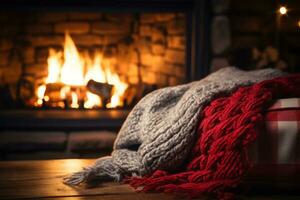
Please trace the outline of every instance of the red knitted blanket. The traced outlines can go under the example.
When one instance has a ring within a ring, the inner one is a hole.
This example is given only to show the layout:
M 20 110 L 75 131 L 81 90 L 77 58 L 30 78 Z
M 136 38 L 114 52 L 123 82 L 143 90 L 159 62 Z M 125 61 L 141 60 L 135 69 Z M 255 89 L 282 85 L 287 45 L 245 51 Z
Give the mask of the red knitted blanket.
M 226 199 L 232 197 L 228 191 L 232 188 L 237 186 L 252 166 L 252 162 L 249 158 L 249 146 L 253 144 L 259 134 L 263 120 L 264 111 L 271 105 L 274 100 L 281 98 L 300 97 L 300 74 L 297 74 L 268 80 L 251 86 L 240 88 L 229 96 L 216 99 L 206 106 L 201 114 L 198 132 L 198 137 L 191 154 L 186 165 L 176 172 L 171 173 L 166 171 L 158 170 L 152 174 L 141 178 L 133 177 L 128 179 L 129 184 L 140 191 L 161 191 L 169 193 L 181 193 L 191 197 L 197 197 L 203 194 L 212 194 Z

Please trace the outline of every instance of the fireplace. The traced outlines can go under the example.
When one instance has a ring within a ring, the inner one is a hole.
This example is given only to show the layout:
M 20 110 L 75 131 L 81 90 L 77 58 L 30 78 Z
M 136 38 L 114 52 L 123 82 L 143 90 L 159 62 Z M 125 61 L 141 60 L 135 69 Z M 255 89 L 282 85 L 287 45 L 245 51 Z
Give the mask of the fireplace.
M 0 55 L 0 84 L 1 96 L 0 107 L 1 111 L 18 109 L 35 110 L 81 110 L 130 109 L 147 93 L 159 88 L 176 85 L 203 77 L 207 74 L 209 50 L 208 39 L 208 3 L 204 1 L 188 1 L 172 0 L 148 2 L 144 1 L 128 1 L 102 2 L 92 1 L 86 4 L 79 0 L 60 3 L 53 1 L 43 1 L 42 5 L 38 0 L 33 0 L 26 3 L 17 0 L 3 3 L 1 12 Z M 207 51 L 200 51 L 206 47 Z
M 8 92 L 9 102 L 2 102 L 1 106 L 6 109 L 10 104 L 13 109 L 18 105 L 22 108 L 88 109 L 102 109 L 131 107 L 146 93 L 158 88 L 175 85 L 185 82 L 185 58 L 185 16 L 181 13 L 141 13 L 135 14 L 127 13 L 77 12 L 68 11 L 64 12 L 41 12 L 37 11 L 29 13 L 1 12 L 3 30 L 1 40 L 5 49 L 2 54 L 1 62 L 2 78 L 0 83 Z
M 1 18 L 0 49 L 0 127 L 9 138 L 10 131 L 25 132 L 31 131 L 35 132 L 63 131 L 63 135 L 71 138 L 73 131 L 117 131 L 134 105 L 146 94 L 156 89 L 173 86 L 198 79 L 208 74 L 209 54 L 209 16 L 208 1 L 204 0 L 198 1 L 165 0 L 149 1 L 132 0 L 118 1 L 98 1 L 94 0 L 87 2 L 82 0 L 64 1 L 65 2 L 31 0 L 24 2 L 17 0 L 3 2 L 0 11 Z

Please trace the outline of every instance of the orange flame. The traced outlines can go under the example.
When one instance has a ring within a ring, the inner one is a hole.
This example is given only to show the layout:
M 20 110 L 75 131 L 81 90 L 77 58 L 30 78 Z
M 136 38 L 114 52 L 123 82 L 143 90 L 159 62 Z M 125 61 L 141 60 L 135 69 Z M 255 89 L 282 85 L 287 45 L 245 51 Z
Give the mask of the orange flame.
M 75 45 L 75 44 L 69 34 L 66 34 L 64 48 L 64 62 L 62 66 L 60 71 L 61 77 L 61 82 L 67 85 L 79 85 L 77 86 L 85 85 L 84 76 L 84 60 L 81 59 L 78 51 Z
M 75 92 L 71 92 L 72 102 L 70 106 L 72 107 L 70 108 L 79 108 L 78 99 L 77 94 Z
M 84 105 L 85 108 L 90 108 L 104 106 L 111 108 L 123 105 L 122 98 L 128 85 L 127 83 L 123 82 L 117 74 L 112 72 L 109 65 L 105 69 L 102 67 L 103 59 L 101 53 L 96 53 L 92 60 L 89 55 L 82 56 L 78 51 L 75 44 L 70 35 L 67 32 L 65 35 L 64 50 L 63 52 L 53 49 L 49 49 L 49 56 L 47 60 L 48 66 L 48 75 L 44 85 L 40 86 L 37 91 L 37 104 L 41 106 L 47 83 L 62 83 L 65 85 L 60 92 L 60 96 L 63 100 L 68 96 L 72 98 L 72 102 L 70 106 L 77 109 L 79 106 L 78 102 L 79 98 L 76 93 L 70 90 L 70 86 L 86 86 L 87 82 L 91 79 L 96 81 L 113 85 L 113 93 L 110 102 L 106 105 L 101 105 L 101 98 L 97 95 L 87 92 L 86 93 Z
M 38 87 L 36 94 L 38 99 L 36 103 L 39 107 L 41 105 L 43 104 L 43 100 L 46 88 L 46 85 L 42 85 Z

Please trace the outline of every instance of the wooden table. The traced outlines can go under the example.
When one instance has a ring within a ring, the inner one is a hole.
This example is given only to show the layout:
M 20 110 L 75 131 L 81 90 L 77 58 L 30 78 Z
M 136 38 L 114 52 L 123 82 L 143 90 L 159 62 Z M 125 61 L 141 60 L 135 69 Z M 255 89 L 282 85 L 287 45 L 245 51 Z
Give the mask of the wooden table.
M 67 159 L 63 160 L 31 161 L 0 161 L 0 199 L 67 199 L 65 200 L 74 199 L 97 199 L 104 200 L 108 199 L 115 200 L 119 199 L 142 200 L 158 199 L 159 200 L 170 200 L 183 199 L 173 195 L 169 195 L 157 193 L 136 193 L 127 185 L 115 183 L 104 183 L 100 186 L 95 188 L 75 187 L 70 187 L 62 183 L 62 177 L 65 175 L 79 170 L 93 162 L 93 160 L 73 159 Z M 283 196 L 273 195 L 258 196 L 253 194 L 250 196 L 240 196 L 241 199 L 257 199 L 264 200 L 271 199 L 283 199 Z M 300 199 L 300 195 L 287 196 L 289 197 L 284 196 L 284 199 Z

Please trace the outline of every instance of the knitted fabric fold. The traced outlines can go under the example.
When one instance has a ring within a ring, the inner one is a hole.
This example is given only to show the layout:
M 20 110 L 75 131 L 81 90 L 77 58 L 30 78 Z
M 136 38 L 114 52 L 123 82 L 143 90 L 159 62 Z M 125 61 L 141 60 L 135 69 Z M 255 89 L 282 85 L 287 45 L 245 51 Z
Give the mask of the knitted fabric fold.
M 255 85 L 241 88 L 229 96 L 218 98 L 214 100 L 203 110 L 197 133 L 198 138 L 186 166 L 180 171 L 171 173 L 165 170 L 157 170 L 153 174 L 142 177 L 133 177 L 128 179 L 127 182 L 136 189 L 143 191 L 161 191 L 169 193 L 181 193 L 191 197 L 196 197 L 202 194 L 207 194 L 224 195 L 226 190 L 236 186 L 241 181 L 252 165 L 248 155 L 249 147 L 256 139 L 262 129 L 263 117 L 264 111 L 271 105 L 274 100 L 281 98 L 300 97 L 300 74 L 264 81 Z
M 268 69 L 246 72 L 233 67 L 229 67 L 220 70 L 199 81 L 173 87 L 168 87 L 157 90 L 145 96 L 132 110 L 123 124 L 116 139 L 111 156 L 98 159 L 95 164 L 83 170 L 65 178 L 65 184 L 75 185 L 94 179 L 104 180 L 104 178 L 111 178 L 120 182 L 126 176 L 143 176 L 151 174 L 158 169 L 167 172 L 179 172 L 186 163 L 195 143 L 197 136 L 197 127 L 201 118 L 203 122 L 209 120 L 202 117 L 205 106 L 215 99 L 222 97 L 227 96 L 240 87 L 246 86 L 284 75 L 280 71 L 272 69 Z M 216 139 L 222 136 L 224 132 L 220 132 L 218 136 L 212 133 L 211 136 L 203 138 L 202 142 L 204 147 L 201 147 L 201 151 L 206 151 L 212 145 L 216 146 L 210 151 L 217 152 L 208 157 L 202 155 L 198 158 L 201 162 L 201 170 L 205 166 L 207 170 L 190 177 L 192 184 L 196 180 L 211 180 L 211 176 L 223 177 L 225 175 L 221 171 L 216 174 L 212 174 L 210 168 L 216 168 L 216 162 L 223 157 L 228 158 L 222 162 L 231 162 L 233 158 L 243 160 L 247 156 L 236 152 L 226 153 L 219 153 L 218 148 L 223 149 L 227 143 L 218 143 L 212 142 L 212 138 Z M 251 127 L 246 126 L 241 129 L 234 131 L 236 136 L 244 137 L 240 132 L 247 132 Z M 241 139 L 228 138 L 232 147 L 236 146 Z M 224 186 L 217 181 L 208 183 L 214 188 L 218 188 Z M 237 123 L 237 120 L 228 121 L 224 115 L 224 127 L 228 126 L 232 123 Z M 182 178 L 175 177 L 176 181 L 181 181 L 186 180 L 186 176 L 181 173 Z M 192 186 L 190 184 L 179 187 L 183 190 L 187 190 Z M 169 181 L 165 181 L 165 184 L 169 183 L 173 185 L 172 176 L 167 176 Z M 164 190 L 169 191 L 173 190 L 173 186 L 168 186 L 164 185 Z M 145 183 L 144 188 L 152 189 L 152 184 Z M 224 112 L 234 112 L 236 108 L 232 107 Z M 191 164 L 187 173 L 191 173 L 191 169 L 196 166 Z M 199 185 L 198 191 L 205 190 L 205 187 Z M 232 184 L 232 179 L 228 179 L 227 184 Z M 250 137 L 249 143 L 253 140 Z

